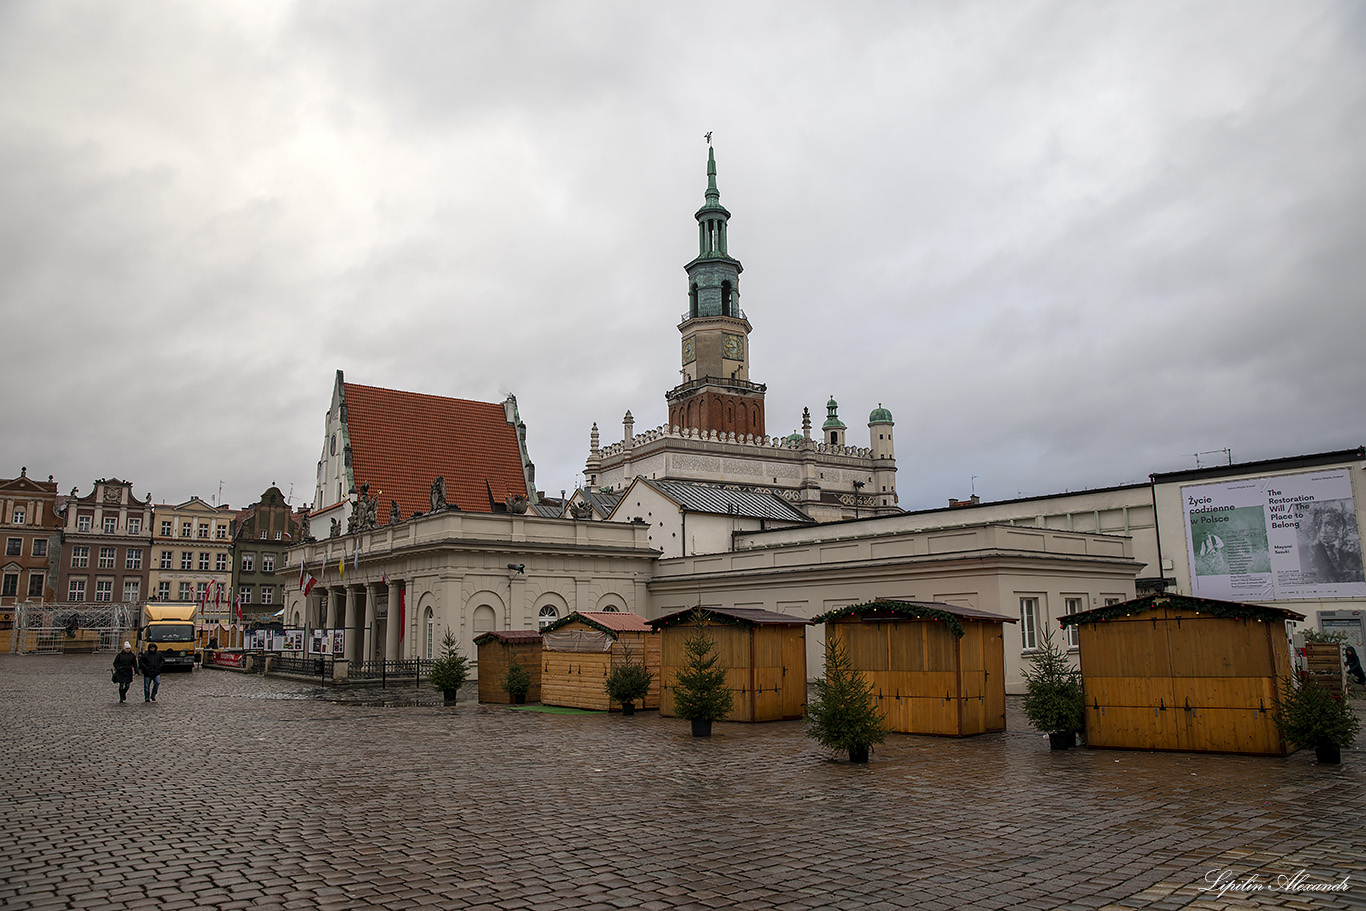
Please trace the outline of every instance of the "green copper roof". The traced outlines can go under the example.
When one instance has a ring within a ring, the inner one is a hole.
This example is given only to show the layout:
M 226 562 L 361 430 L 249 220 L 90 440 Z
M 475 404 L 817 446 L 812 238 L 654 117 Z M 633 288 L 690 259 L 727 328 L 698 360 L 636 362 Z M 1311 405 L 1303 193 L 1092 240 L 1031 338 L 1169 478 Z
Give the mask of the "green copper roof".
M 879 403 L 878 407 L 873 410 L 869 416 L 869 424 L 881 423 L 890 424 L 894 423 L 891 412 Z
M 784 439 L 787 442 L 795 442 L 799 443 L 803 441 L 805 437 L 800 433 L 795 431 Z
M 846 425 L 838 418 L 837 411 L 838 406 L 836 400 L 832 396 L 827 403 L 828 416 L 822 427 L 823 430 L 841 429 L 846 429 Z
M 719 203 L 719 191 L 716 180 L 716 165 L 713 147 L 709 147 L 707 169 L 708 183 L 703 207 L 698 210 L 694 217 L 701 218 L 705 213 L 717 212 L 729 219 L 730 213 Z

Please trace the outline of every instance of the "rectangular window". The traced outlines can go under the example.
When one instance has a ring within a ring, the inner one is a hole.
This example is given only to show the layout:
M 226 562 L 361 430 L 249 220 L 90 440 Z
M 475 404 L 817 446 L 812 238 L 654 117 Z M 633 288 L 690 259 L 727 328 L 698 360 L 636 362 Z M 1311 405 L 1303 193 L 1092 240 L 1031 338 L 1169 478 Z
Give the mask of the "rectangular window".
M 126 569 L 131 570 L 141 570 L 143 553 L 140 548 L 129 548 L 126 553 Z
M 215 537 L 221 540 L 227 538 L 227 526 L 222 524 L 215 525 Z
M 117 530 L 117 517 L 111 516 L 106 516 L 103 520 L 103 532 L 106 534 L 114 534 Z
M 208 583 L 204 582 L 196 583 L 195 594 L 196 600 L 204 601 Z
M 114 568 L 116 559 L 116 548 L 112 547 L 101 547 L 99 550 L 98 567 L 104 569 L 110 569 Z
M 6 543 L 6 556 L 22 556 L 22 538 L 7 538 Z
M 21 525 L 25 523 L 26 515 L 26 508 L 21 506 L 17 506 L 13 508 L 11 523 L 17 525 Z
M 210 566 L 210 554 L 207 552 L 200 552 L 198 555 L 198 568 L 202 571 L 208 571 Z
M 263 553 L 261 560 L 261 573 L 273 573 L 275 570 L 275 563 L 276 555 L 273 553 Z
M 140 597 L 140 580 L 124 580 L 123 603 L 134 603 L 138 601 Z
M 91 531 L 93 518 L 92 516 L 87 516 L 83 515 L 77 517 L 77 528 L 78 532 L 87 532 Z
M 74 602 L 85 601 L 86 582 L 85 579 L 71 579 L 69 585 L 68 600 Z
M 71 553 L 71 568 L 84 568 L 88 566 L 89 550 L 88 546 L 73 546 Z
M 274 532 L 274 538 L 276 541 L 280 541 L 282 537 L 282 533 L 279 531 Z
M 169 520 L 165 520 L 160 523 L 161 532 L 160 533 L 162 537 L 171 537 L 173 534 L 173 523 Z
M 171 583 L 168 581 L 161 581 L 158 583 L 157 598 L 160 601 L 169 601 L 171 596 Z
M 226 572 L 228 569 L 228 554 L 219 552 L 215 558 L 215 571 L 220 572 Z
M 268 533 L 266 530 L 261 530 L 258 537 L 262 540 L 266 540 Z
M 1034 597 L 1021 597 L 1020 604 L 1022 650 L 1035 650 L 1037 646 L 1037 638 L 1038 598 Z
M 192 522 L 186 521 L 182 522 L 181 537 L 188 538 L 192 536 Z
M 193 556 L 192 552 L 186 551 L 181 553 L 181 563 L 180 567 L 182 571 L 191 570 L 193 569 Z
M 3 577 L 3 581 L 0 585 L 0 597 L 13 598 L 17 596 L 19 577 L 18 573 L 6 573 Z
M 240 602 L 245 605 L 252 603 L 253 597 L 254 595 L 253 586 L 249 585 L 239 585 Z
M 169 550 L 163 550 L 160 552 L 159 567 L 160 569 L 167 570 L 171 569 L 173 565 L 173 552 Z
M 128 533 L 131 535 L 139 534 L 141 529 L 141 518 L 129 518 L 128 523 Z
M 36 557 L 42 557 L 47 555 L 48 541 L 44 538 L 35 538 L 32 543 L 32 555 Z
M 178 596 L 177 600 L 183 602 L 188 602 L 194 600 L 194 594 L 193 585 L 188 582 L 180 582 L 178 589 Z
M 273 604 L 273 600 L 274 586 L 263 586 L 261 592 L 261 603 L 264 605 L 269 605 Z
M 1105 597 L 1104 602 L 1105 606 L 1109 606 L 1121 603 L 1121 599 L 1117 597 Z
M 248 573 L 254 572 L 255 560 L 255 553 L 243 553 L 241 560 L 241 572 Z
M 113 581 L 109 579 L 97 579 L 95 590 L 95 601 L 100 602 L 107 602 L 112 601 Z
M 205 523 L 198 524 L 198 537 L 202 539 L 209 539 L 209 525 Z
M 45 574 L 37 572 L 30 572 L 29 576 L 28 595 L 29 598 L 41 599 L 44 594 Z
M 1069 615 L 1084 611 L 1084 599 L 1080 598 L 1070 597 L 1064 599 L 1064 613 Z M 1066 629 L 1067 643 L 1069 648 L 1079 648 L 1079 631 L 1077 625 L 1069 625 Z

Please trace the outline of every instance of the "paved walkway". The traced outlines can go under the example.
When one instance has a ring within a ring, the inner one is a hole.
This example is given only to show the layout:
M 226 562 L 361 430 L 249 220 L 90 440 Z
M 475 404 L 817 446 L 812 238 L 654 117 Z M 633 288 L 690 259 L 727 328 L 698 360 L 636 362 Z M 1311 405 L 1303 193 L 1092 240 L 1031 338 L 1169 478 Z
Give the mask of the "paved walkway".
M 554 715 L 475 706 L 377 705 L 375 700 L 328 702 L 312 685 L 211 670 L 165 677 L 159 702 L 118 704 L 106 657 L 0 657 L 0 764 L 0 908 L 295 909 L 412 908 L 690 911 L 694 909 L 983 909 L 1366 908 L 1366 752 L 1348 751 L 1341 767 L 1318 767 L 1306 751 L 1286 759 L 1076 750 L 1051 754 L 1039 735 L 1021 732 L 957 740 L 895 735 L 864 768 L 832 760 L 802 735 L 800 724 L 720 725 L 711 740 L 693 740 L 682 722 L 656 716 Z M 1277 889 L 1277 878 L 1304 871 L 1307 883 L 1349 882 L 1346 893 L 1315 894 Z M 1201 892 L 1222 871 L 1266 888 L 1250 892 Z

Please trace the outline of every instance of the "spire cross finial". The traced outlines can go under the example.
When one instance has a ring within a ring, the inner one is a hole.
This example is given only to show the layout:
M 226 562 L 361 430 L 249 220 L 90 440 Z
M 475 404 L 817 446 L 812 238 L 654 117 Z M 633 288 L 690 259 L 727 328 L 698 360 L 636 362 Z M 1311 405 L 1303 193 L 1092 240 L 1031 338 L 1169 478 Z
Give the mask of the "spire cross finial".
M 711 146 L 711 142 L 713 131 L 709 131 L 704 134 L 706 140 L 709 147 Z

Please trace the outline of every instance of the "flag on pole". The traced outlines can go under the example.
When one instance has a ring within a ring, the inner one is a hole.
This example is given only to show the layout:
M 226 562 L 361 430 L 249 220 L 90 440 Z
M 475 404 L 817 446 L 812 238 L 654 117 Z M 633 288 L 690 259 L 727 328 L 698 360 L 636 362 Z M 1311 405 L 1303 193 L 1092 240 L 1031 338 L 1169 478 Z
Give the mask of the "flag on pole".
M 382 572 L 382 584 L 388 585 L 388 581 L 387 572 Z
M 357 537 L 353 558 L 353 570 L 358 571 L 359 565 L 359 554 L 361 549 L 361 545 L 359 537 Z
M 339 573 L 344 579 L 345 560 L 344 547 L 344 543 L 343 548 L 341 556 L 339 558 Z
M 308 596 L 317 581 L 312 575 L 306 571 L 303 561 L 301 559 L 300 582 L 300 589 L 305 596 Z

